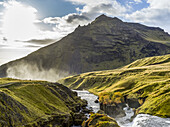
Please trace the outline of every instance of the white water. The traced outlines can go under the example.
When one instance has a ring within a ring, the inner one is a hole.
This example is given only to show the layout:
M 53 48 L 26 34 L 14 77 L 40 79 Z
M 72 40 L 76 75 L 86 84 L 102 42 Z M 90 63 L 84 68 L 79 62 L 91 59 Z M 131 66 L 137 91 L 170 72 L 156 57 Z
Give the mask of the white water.
M 131 119 L 131 118 L 134 114 L 133 110 L 131 107 L 130 109 L 128 105 L 124 109 L 126 116 L 121 118 L 116 119 L 116 120 L 118 123 L 120 127 L 170 127 L 170 118 L 163 118 L 155 116 L 153 116 L 146 114 L 138 114 L 132 122 Z M 88 102 L 88 108 L 92 107 L 93 111 L 96 113 L 100 108 L 99 104 L 94 102 L 98 97 L 93 94 L 92 94 L 87 91 L 83 90 L 84 91 L 80 90 L 75 90 L 81 98 L 87 100 Z
M 118 121 L 119 126 L 124 127 L 132 127 L 132 123 L 131 118 L 134 114 L 134 112 L 132 108 L 130 108 L 126 103 L 127 108 L 126 106 L 124 109 L 126 116 L 125 116 L 121 118 L 116 118 L 117 123 Z
M 79 97 L 81 97 L 81 99 L 83 99 L 87 100 L 88 104 L 87 107 L 88 109 L 92 109 L 94 113 L 95 112 L 96 113 L 100 108 L 99 103 L 95 103 L 94 101 L 99 97 L 95 95 L 90 93 L 91 92 L 89 92 L 85 90 L 72 90 L 77 92 Z M 80 126 L 74 126 L 74 125 L 71 127 L 82 127 Z M 89 118 L 89 114 L 87 114 L 87 118 Z
M 139 114 L 135 117 L 133 121 L 131 121 L 131 118 L 134 114 L 134 112 L 132 108 L 131 108 L 127 105 L 128 106 L 124 108 L 124 109 L 126 116 L 115 120 L 118 122 L 118 123 L 120 127 L 170 127 L 170 118 L 163 118 L 159 117 L 146 114 Z
M 88 104 L 87 108 L 91 109 L 92 107 L 93 111 L 94 112 L 96 113 L 99 109 L 100 111 L 100 108 L 99 103 L 95 103 L 94 101 L 99 97 L 95 95 L 90 93 L 91 92 L 89 92 L 85 90 L 72 90 L 77 92 L 79 97 L 81 97 L 81 99 L 83 99 L 87 100 Z
M 132 127 L 170 127 L 170 118 L 161 118 L 156 116 L 152 116 L 147 114 L 140 114 L 138 115 L 137 115 L 135 119 L 133 121 Z

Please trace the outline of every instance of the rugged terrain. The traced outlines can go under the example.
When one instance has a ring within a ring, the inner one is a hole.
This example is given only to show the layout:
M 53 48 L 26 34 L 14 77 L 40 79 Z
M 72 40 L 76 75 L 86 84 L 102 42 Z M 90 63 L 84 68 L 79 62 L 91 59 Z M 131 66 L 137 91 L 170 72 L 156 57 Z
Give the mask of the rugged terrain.
M 170 35 L 159 28 L 152 27 L 148 27 L 137 23 L 130 23 L 124 22 L 117 18 L 112 18 L 102 15 L 97 18 L 91 23 L 86 26 L 80 26 L 76 28 L 74 32 L 65 37 L 59 41 L 38 50 L 21 59 L 5 64 L 0 67 L 0 77 L 4 77 L 8 76 L 21 78 L 34 79 L 46 79 L 50 80 L 50 76 L 56 78 L 52 79 L 54 81 L 59 78 L 74 74 L 79 74 L 85 72 L 96 71 L 110 69 L 114 69 L 128 64 L 138 59 L 146 57 L 153 56 L 162 55 L 170 53 Z
M 124 114 L 123 109 L 127 104 L 136 111 L 136 114 L 141 113 L 149 114 L 158 116 L 163 117 L 170 117 L 170 59 L 170 55 L 164 55 L 160 56 L 151 57 L 140 59 L 132 63 L 121 68 L 112 70 L 102 71 L 91 72 L 73 76 L 60 80 L 63 84 L 73 89 L 85 89 L 99 96 L 99 100 L 101 105 L 101 109 L 103 109 L 107 114 L 112 115 L 116 118 L 119 114 L 121 118 Z
M 78 97 L 77 97 L 75 92 L 73 92 L 69 89 L 61 84 L 42 81 L 30 81 L 24 80 L 26 81 L 6 78 L 2 78 L 1 80 L 0 78 L 0 126 L 4 127 L 21 126 L 33 127 L 34 126 L 46 126 L 65 127 L 69 127 L 74 124 L 75 125 L 81 125 L 82 121 L 86 119 L 85 115 L 79 112 L 82 108 L 86 106 L 87 102 L 82 100 Z

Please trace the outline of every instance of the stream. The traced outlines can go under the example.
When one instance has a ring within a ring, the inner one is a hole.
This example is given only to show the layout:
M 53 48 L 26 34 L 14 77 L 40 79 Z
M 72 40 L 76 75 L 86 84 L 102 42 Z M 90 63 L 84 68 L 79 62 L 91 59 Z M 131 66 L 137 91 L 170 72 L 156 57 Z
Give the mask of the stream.
M 159 117 L 146 114 L 138 114 L 131 122 L 131 118 L 134 114 L 133 110 L 127 105 L 128 106 L 124 108 L 124 109 L 126 116 L 121 118 L 115 118 L 120 127 L 170 127 L 170 118 L 163 118 Z M 88 104 L 87 108 L 91 109 L 92 108 L 95 113 L 100 109 L 100 107 L 99 103 L 95 103 L 94 101 L 99 97 L 85 90 L 73 90 L 77 92 L 79 97 L 81 97 L 81 99 L 83 99 L 87 100 Z

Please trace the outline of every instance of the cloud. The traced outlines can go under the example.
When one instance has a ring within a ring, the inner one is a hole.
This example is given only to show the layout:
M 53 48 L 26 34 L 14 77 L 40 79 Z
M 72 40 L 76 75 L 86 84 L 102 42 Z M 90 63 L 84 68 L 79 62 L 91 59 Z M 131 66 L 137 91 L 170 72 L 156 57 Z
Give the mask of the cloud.
M 4 14 L 3 12 L 0 12 L 0 16 Z
M 52 43 L 52 42 L 50 39 L 58 40 L 62 38 L 62 37 L 66 35 L 59 31 L 49 30 L 48 31 L 45 27 L 45 30 L 37 26 L 43 22 L 37 19 L 37 13 L 38 13 L 37 9 L 31 6 L 24 4 L 21 2 L 14 0 L 8 0 L 10 1 L 0 2 L 0 3 L 3 7 L 3 12 L 0 12 L 0 17 L 2 14 L 1 22 L 2 25 L 0 29 L 0 44 L 6 45 L 8 47 L 18 48 L 19 47 L 31 47 L 30 45 L 30 41 L 28 44 L 27 41 L 30 40 L 42 40 L 41 42 L 39 41 L 34 41 L 32 44 L 36 42 L 36 47 L 39 46 L 45 46 Z M 6 38 L 6 41 L 4 41 L 4 38 Z M 32 47 L 35 47 L 35 45 L 32 45 Z M 22 43 L 17 43 L 20 42 Z
M 135 3 L 142 3 L 142 0 L 134 0 Z
M 107 4 L 112 2 L 116 0 L 95 0 L 97 1 L 91 0 L 64 0 L 67 1 L 74 3 L 72 4 L 77 4 L 88 5 L 92 5 L 93 6 L 98 4 L 105 3 Z
M 135 22 L 139 22 L 147 25 L 155 26 L 159 26 L 163 28 L 170 33 L 170 22 L 169 24 L 170 18 L 170 4 L 169 0 L 147 0 L 147 2 L 149 5 L 149 6 L 138 11 L 131 13 L 132 14 L 127 14 L 126 17 L 128 19 Z
M 24 40 L 25 42 L 25 38 L 27 38 L 27 40 L 37 39 L 35 40 L 52 39 L 58 40 L 65 36 L 74 31 L 74 29 L 80 25 L 86 25 L 90 22 L 92 21 L 98 16 L 102 14 L 105 14 L 109 16 L 122 16 L 126 11 L 126 7 L 123 6 L 115 0 L 98 0 L 94 1 L 90 0 L 83 1 L 85 0 L 65 0 L 71 2 L 74 4 L 83 5 L 83 8 L 76 8 L 77 12 L 75 13 L 71 13 L 62 17 L 48 17 L 42 20 L 41 21 L 35 18 L 38 11 L 34 8 L 30 6 L 26 6 L 21 4 L 21 3 L 14 0 L 13 1 L 3 2 L 3 5 L 6 9 L 11 10 L 15 4 L 16 8 L 12 9 L 14 10 L 14 9 L 18 10 L 19 6 L 21 8 L 25 7 L 25 10 L 29 10 L 31 16 L 33 16 L 31 22 L 30 22 L 32 26 L 30 27 L 26 27 L 29 26 L 25 24 L 26 21 L 24 19 L 26 18 L 19 18 L 22 17 L 17 15 L 19 20 L 22 20 L 24 31 L 20 31 L 16 33 L 17 29 L 12 27 L 18 27 L 19 24 L 19 27 L 21 23 L 16 23 L 18 24 L 16 25 L 11 25 L 10 27 L 10 23 L 6 22 L 5 32 L 6 33 L 12 38 L 12 37 L 18 40 Z M 35 24 L 39 26 L 43 28 L 35 29 L 37 28 L 32 29 Z M 34 31 L 27 35 L 27 31 L 32 31 L 25 28 L 30 28 Z M 17 12 L 16 11 L 12 11 L 11 12 L 9 16 L 13 15 Z M 21 38 L 19 37 L 23 37 L 25 36 L 27 37 L 19 39 Z M 31 38 L 26 36 L 31 35 Z M 8 17 L 7 16 L 6 20 L 7 22 Z M 48 44 L 51 44 L 50 40 Z M 21 10 L 17 13 L 22 12 Z M 33 33 L 34 34 L 36 35 L 34 37 Z M 8 28 L 7 30 L 6 28 L 7 26 Z M 49 28 L 48 30 L 45 28 Z M 11 22 L 11 20 L 8 20 L 9 21 Z
M 170 4 L 169 0 L 160 0 L 162 1 L 158 0 L 147 0 L 147 3 L 149 3 L 151 8 L 155 8 L 164 9 L 170 9 Z
M 4 3 L 5 2 L 0 2 L 0 5 L 3 5 Z
M 37 30 L 38 30 L 35 25 L 34 22 L 36 20 L 36 16 L 37 10 L 34 8 L 33 7 L 24 5 L 21 3 L 13 0 L 13 1 L 4 2 L 3 6 L 5 7 L 3 19 L 3 23 L 2 30 L 3 33 L 6 38 L 12 40 L 18 40 L 22 39 L 24 40 L 32 37 L 37 36 Z
M 54 25 L 53 27 L 53 31 L 63 36 L 65 36 L 69 33 L 73 32 L 76 27 L 78 27 L 78 25 L 86 25 L 90 22 L 92 21 L 98 16 L 102 14 L 105 14 L 109 16 L 122 16 L 124 15 L 126 11 L 126 7 L 123 6 L 115 0 L 95 0 L 97 1 L 89 0 L 65 0 L 71 2 L 74 4 L 81 5 L 83 5 L 83 9 L 77 8 L 76 7 L 77 13 L 71 13 L 62 17 L 50 17 L 46 18 L 42 21 L 43 23 L 48 24 Z
M 84 25 L 89 23 L 90 19 L 87 17 L 83 15 L 75 13 L 72 13 L 65 16 L 61 17 L 49 17 L 44 19 L 43 22 L 46 24 L 50 24 L 54 25 L 53 28 L 53 32 L 55 32 L 55 34 L 60 36 L 60 38 L 65 36 L 70 33 L 73 32 L 76 27 L 78 27 L 78 25 Z
M 82 21 L 85 20 L 89 20 L 89 18 L 85 16 L 81 15 L 74 14 L 69 16 L 68 15 L 67 21 L 68 23 L 72 23 L 74 20 L 78 20 Z
M 56 40 L 52 39 L 41 39 L 43 40 L 39 39 L 31 39 L 33 40 L 26 41 L 26 42 L 34 44 L 43 45 L 51 44 L 52 43 L 56 42 Z
M 74 4 L 84 4 L 83 9 L 81 9 L 77 8 L 77 12 L 78 11 L 83 15 L 89 18 L 93 18 L 99 15 L 104 13 L 105 14 L 111 16 L 120 16 L 126 12 L 127 10 L 127 8 L 115 0 L 95 0 L 97 1 L 91 0 L 66 0 L 72 2 Z

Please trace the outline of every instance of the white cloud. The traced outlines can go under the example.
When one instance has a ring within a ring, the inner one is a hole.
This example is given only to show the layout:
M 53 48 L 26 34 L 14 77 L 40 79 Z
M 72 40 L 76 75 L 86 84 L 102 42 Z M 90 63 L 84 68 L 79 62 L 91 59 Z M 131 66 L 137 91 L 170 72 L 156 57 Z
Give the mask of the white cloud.
M 75 28 L 80 24 L 80 25 L 84 25 L 88 23 L 89 23 L 89 19 L 86 17 L 85 16 L 74 13 L 61 17 L 52 17 L 46 18 L 42 21 L 47 24 L 52 24 L 54 25 L 53 30 L 58 37 L 60 38 L 67 35 L 68 34 L 73 31 L 74 31 Z
M 93 18 L 100 14 L 104 13 L 105 14 L 111 16 L 120 16 L 128 10 L 125 9 L 127 8 L 123 6 L 115 0 L 94 0 L 96 1 L 92 0 L 66 0 L 69 1 L 75 4 L 82 4 L 84 5 L 83 9 L 81 9 L 77 8 L 78 11 L 84 15 L 89 16 L 93 16 L 90 18 Z
M 139 22 L 144 24 L 154 26 L 158 26 L 163 28 L 170 33 L 170 22 L 169 24 L 170 18 L 170 4 L 169 0 L 147 0 L 147 2 L 149 5 L 149 7 L 145 8 L 144 8 L 141 10 L 134 12 L 130 14 L 127 14 L 126 17 L 128 19 L 135 22 Z
M 0 5 L 3 5 L 4 3 L 5 2 L 0 2 Z
M 142 0 L 134 0 L 134 2 L 138 3 L 142 3 Z
M 15 1 L 10 1 L 6 2 L 2 5 L 6 8 L 5 9 L 3 17 L 3 22 L 2 31 L 4 35 L 7 39 L 17 40 L 28 39 L 32 37 L 37 36 L 37 30 L 38 30 L 35 25 L 34 22 L 36 20 L 36 16 L 37 10 L 34 8 L 33 7 L 24 5 L 19 2 Z
M 62 17 L 48 17 L 41 21 L 39 21 L 36 17 L 36 13 L 38 13 L 36 9 L 30 6 L 26 6 L 21 4 L 21 3 L 14 0 L 6 2 L 3 2 L 3 6 L 8 10 L 4 13 L 5 15 L 4 25 L 3 30 L 5 36 L 5 34 L 9 36 L 6 36 L 16 40 L 35 39 L 54 39 L 58 40 L 70 33 L 79 25 L 85 25 L 92 21 L 93 20 L 98 16 L 102 14 L 105 14 L 109 16 L 122 16 L 126 11 L 126 7 L 123 6 L 115 0 L 95 0 L 97 1 L 89 0 L 85 0 L 87 1 L 81 0 L 66 0 L 75 4 L 80 4 L 84 5 L 82 9 L 76 7 L 77 13 L 71 13 Z M 35 28 L 35 24 L 44 24 L 49 24 L 47 25 L 53 29 L 49 30 L 43 30 L 43 31 L 37 28 Z M 12 20 L 16 23 L 15 26 L 13 22 L 11 25 Z M 26 10 L 28 10 L 29 14 L 25 13 Z M 23 9 L 19 11 L 20 7 L 21 8 Z M 32 31 L 29 33 L 28 35 L 28 31 Z M 11 20 L 12 16 L 14 18 Z M 23 29 L 19 31 L 22 27 Z M 18 13 L 16 16 L 16 12 Z M 31 18 L 31 22 L 30 21 Z
M 91 0 L 67 0 L 65 1 L 69 1 L 73 3 L 74 4 L 78 4 L 89 5 L 93 5 L 91 6 L 104 3 L 107 4 L 111 2 L 114 2 L 116 0 L 95 0 L 97 1 Z
M 63 36 L 66 35 L 71 32 L 79 25 L 85 25 L 92 21 L 93 20 L 98 16 L 102 14 L 105 14 L 109 16 L 123 16 L 126 11 L 126 7 L 123 6 L 115 0 L 95 0 L 97 1 L 91 0 L 66 0 L 73 3 L 74 4 L 80 4 L 84 5 L 82 9 L 76 7 L 77 13 L 71 13 L 65 16 L 61 17 L 49 17 L 44 19 L 43 22 L 47 24 L 55 25 L 53 28 L 54 31 L 59 34 Z
M 26 47 L 28 44 L 25 43 L 25 41 L 35 39 L 41 40 L 46 39 L 53 39 L 58 40 L 65 36 L 66 34 L 56 30 L 57 31 L 41 30 L 40 28 L 35 25 L 36 24 L 42 23 L 42 21 L 38 20 L 36 16 L 38 12 L 34 7 L 26 5 L 24 5 L 20 2 L 13 0 L 12 1 L 8 1 L 4 2 L 3 1 L 4 11 L 0 13 L 1 16 L 2 14 L 2 21 L 1 21 L 3 25 L 2 26 L 0 29 L 1 34 L 0 35 L 0 43 L 9 47 L 11 46 L 16 48 L 19 45 L 23 47 Z M 19 44 L 17 40 L 24 41 L 22 45 L 22 43 Z M 8 40 L 6 40 L 4 42 L 4 38 Z
M 160 0 L 162 1 L 158 0 L 147 0 L 147 3 L 149 3 L 151 8 L 157 8 L 162 9 L 160 8 L 165 9 L 170 9 L 170 4 L 169 0 Z

